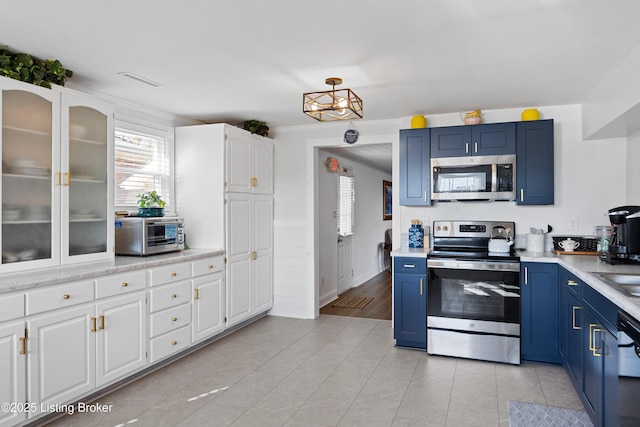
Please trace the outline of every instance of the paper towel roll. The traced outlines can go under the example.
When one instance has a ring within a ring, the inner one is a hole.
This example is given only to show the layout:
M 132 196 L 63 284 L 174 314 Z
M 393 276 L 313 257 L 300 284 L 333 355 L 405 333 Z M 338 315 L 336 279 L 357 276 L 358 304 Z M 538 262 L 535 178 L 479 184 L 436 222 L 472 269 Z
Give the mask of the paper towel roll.
M 527 251 L 538 252 L 544 252 L 545 242 L 545 234 L 527 234 L 527 248 L 526 246 Z

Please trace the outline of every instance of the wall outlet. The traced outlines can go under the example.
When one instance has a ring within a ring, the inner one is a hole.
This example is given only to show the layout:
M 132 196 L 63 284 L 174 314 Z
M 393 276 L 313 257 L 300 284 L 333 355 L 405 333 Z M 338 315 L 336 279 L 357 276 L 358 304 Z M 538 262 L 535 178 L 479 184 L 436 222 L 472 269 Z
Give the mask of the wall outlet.
M 578 218 L 574 217 L 569 217 L 568 220 L 568 230 L 574 230 L 572 231 L 578 230 Z

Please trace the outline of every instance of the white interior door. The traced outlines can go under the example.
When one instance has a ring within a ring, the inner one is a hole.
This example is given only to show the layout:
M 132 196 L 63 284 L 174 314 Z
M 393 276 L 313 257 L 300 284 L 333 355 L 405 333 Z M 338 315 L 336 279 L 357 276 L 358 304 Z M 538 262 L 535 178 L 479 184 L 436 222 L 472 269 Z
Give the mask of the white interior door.
M 341 294 L 353 287 L 353 236 L 338 236 L 338 260 L 337 264 L 338 268 L 338 280 L 337 282 L 338 294 Z

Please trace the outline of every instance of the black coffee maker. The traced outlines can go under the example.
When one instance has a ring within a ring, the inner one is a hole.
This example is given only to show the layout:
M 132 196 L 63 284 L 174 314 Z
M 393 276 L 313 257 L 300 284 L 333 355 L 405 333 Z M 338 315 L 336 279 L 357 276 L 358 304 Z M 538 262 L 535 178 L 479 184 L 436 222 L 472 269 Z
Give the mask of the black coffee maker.
M 611 224 L 614 228 L 612 237 L 607 251 L 599 252 L 600 259 L 610 264 L 629 262 L 640 262 L 640 206 L 634 206 L 632 205 L 613 208 L 608 211 Z

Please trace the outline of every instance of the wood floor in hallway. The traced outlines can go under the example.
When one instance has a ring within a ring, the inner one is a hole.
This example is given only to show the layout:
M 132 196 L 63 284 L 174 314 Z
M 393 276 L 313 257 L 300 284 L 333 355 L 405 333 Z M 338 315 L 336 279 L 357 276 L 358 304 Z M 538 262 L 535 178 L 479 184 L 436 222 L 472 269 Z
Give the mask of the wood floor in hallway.
M 324 314 L 386 320 L 391 320 L 392 306 L 392 283 L 390 271 L 386 270 L 359 286 L 351 289 L 339 296 L 357 296 L 372 297 L 375 299 L 362 309 L 352 308 L 332 307 L 333 302 L 329 303 L 320 309 L 320 313 Z

